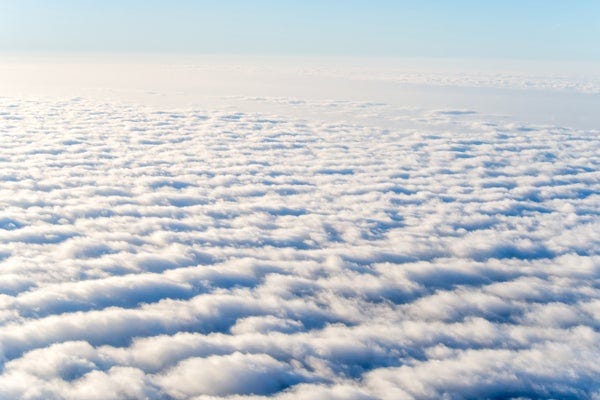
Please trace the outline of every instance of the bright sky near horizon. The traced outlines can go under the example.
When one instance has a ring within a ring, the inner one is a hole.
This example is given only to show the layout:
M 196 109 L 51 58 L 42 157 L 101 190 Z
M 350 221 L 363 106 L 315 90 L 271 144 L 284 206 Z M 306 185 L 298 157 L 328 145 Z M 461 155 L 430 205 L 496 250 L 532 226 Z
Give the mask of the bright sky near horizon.
M 145 0 L 0 0 L 0 52 L 44 52 L 193 53 L 302 55 L 306 54 L 363 56 L 494 58 L 570 61 L 600 61 L 600 2 L 591 0 L 557 1 L 551 0 L 459 1 L 324 0 L 262 0 L 248 1 L 234 0 L 212 1 L 173 0 L 169 1 Z

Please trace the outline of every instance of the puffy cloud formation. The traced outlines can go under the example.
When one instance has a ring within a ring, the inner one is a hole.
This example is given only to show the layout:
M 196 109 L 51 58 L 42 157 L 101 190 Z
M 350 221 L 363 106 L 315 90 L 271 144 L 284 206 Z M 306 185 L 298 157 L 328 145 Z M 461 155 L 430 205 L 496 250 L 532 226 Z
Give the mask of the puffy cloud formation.
M 212 111 L 182 110 L 168 111 L 83 100 L 4 100 L 0 101 L 0 128 L 3 144 L 0 159 L 0 399 L 287 399 L 600 398 L 600 185 L 599 132 L 513 124 L 466 110 L 386 110 L 380 125 Z M 341 103 L 332 104 L 376 121 L 383 104 Z

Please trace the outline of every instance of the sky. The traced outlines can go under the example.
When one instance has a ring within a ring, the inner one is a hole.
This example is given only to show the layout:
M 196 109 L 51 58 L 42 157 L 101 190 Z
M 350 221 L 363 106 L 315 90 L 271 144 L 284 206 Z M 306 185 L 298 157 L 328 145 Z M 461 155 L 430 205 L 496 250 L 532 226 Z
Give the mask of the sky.
M 592 0 L 556 1 L 476 1 L 306 0 L 205 1 L 179 0 L 164 1 L 152 0 L 0 0 L 0 53 L 58 53 L 71 52 L 225 54 L 310 55 L 409 57 L 434 57 L 551 60 L 558 61 L 600 61 L 600 2 Z

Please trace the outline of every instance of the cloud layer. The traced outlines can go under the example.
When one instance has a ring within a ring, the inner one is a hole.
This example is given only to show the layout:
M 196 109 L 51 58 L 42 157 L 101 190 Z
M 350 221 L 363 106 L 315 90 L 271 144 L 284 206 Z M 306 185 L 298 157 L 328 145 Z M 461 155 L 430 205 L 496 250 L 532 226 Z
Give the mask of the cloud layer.
M 3 144 L 0 154 L 0 311 L 0 399 L 212 399 L 216 398 L 337 399 L 531 398 L 594 398 L 600 396 L 600 286 L 600 185 L 598 132 L 513 124 L 482 117 L 468 110 L 402 111 L 381 126 L 218 111 L 164 110 L 83 100 L 17 100 L 0 99 L 0 128 Z M 336 107 L 373 117 L 381 104 L 336 103 Z

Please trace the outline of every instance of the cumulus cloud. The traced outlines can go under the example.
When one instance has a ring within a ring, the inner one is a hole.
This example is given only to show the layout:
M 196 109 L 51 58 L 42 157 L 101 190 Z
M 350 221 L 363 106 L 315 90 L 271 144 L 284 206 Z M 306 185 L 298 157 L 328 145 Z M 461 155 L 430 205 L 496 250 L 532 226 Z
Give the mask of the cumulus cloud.
M 203 394 L 216 395 L 245 394 L 273 394 L 303 380 L 293 369 L 290 364 L 278 361 L 266 354 L 243 354 L 236 352 L 228 355 L 186 359 L 157 379 L 158 383 L 171 395 L 176 398 L 189 398 L 190 396 Z
M 0 98 L 0 129 L 4 144 L 0 156 L 0 363 L 0 398 L 57 399 L 296 399 L 579 398 L 599 397 L 600 261 L 600 185 L 598 132 L 548 126 L 523 125 L 461 109 L 432 110 L 396 109 L 381 103 L 278 99 L 284 105 L 342 110 L 323 119 L 188 109 L 168 110 L 83 99 L 49 100 Z M 361 120 L 381 119 L 381 125 L 356 123 Z M 351 121 L 342 120 L 344 113 L 357 117 Z

